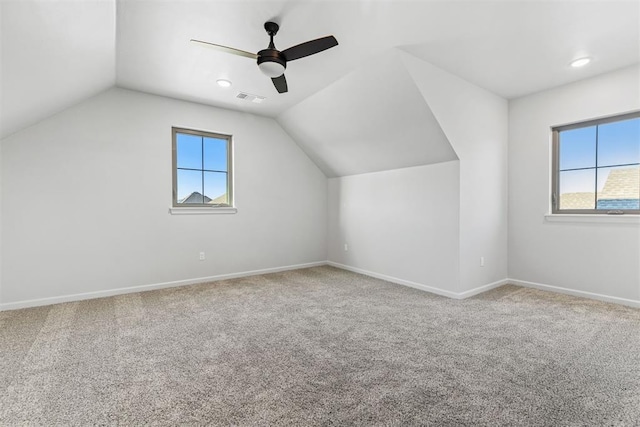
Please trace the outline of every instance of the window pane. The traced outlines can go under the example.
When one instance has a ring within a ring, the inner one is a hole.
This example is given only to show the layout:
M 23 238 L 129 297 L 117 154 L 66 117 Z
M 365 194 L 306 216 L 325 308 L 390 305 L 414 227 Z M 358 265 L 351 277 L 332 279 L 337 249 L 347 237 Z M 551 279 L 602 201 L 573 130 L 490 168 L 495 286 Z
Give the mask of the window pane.
M 598 169 L 598 192 L 597 209 L 611 210 L 630 209 L 640 209 L 640 165 L 633 167 L 602 168 Z
M 595 169 L 588 169 L 586 170 L 571 171 L 559 172 L 560 197 L 559 204 L 560 209 L 595 209 Z
M 559 133 L 560 151 L 560 170 L 574 169 L 579 168 L 596 167 L 596 161 L 595 157 L 596 149 L 596 126 L 587 127 L 563 131 Z
M 204 172 L 204 179 L 205 201 L 208 203 L 221 203 L 228 204 L 227 185 L 227 173 L 221 172 Z
M 227 171 L 227 141 L 223 139 L 208 138 L 204 138 L 204 169 L 208 170 L 223 171 Z
M 608 166 L 633 163 L 640 163 L 640 118 L 633 119 L 599 125 L 598 130 L 598 166 Z
M 202 169 L 202 137 L 188 134 L 184 134 L 178 133 L 176 136 L 176 144 L 177 168 Z
M 177 203 L 203 203 L 202 190 L 202 171 L 183 170 L 179 169 L 177 171 Z

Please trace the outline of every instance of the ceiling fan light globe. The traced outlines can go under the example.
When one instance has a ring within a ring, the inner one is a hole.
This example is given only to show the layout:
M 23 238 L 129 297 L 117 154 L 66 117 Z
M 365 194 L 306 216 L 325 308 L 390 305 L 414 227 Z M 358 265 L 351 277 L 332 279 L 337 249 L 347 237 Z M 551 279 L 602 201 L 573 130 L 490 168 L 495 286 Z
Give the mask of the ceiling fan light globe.
M 285 68 L 283 65 L 277 62 L 266 61 L 259 64 L 259 67 L 262 73 L 271 78 L 275 78 L 280 76 L 284 74 Z

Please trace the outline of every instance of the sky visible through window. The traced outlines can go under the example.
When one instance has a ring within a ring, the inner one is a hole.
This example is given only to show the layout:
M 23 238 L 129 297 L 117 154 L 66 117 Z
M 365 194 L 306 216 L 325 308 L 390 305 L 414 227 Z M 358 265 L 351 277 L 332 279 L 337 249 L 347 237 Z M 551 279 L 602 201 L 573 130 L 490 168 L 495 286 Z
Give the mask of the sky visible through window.
M 613 170 L 636 168 L 640 168 L 640 117 L 627 120 L 568 130 L 560 132 L 560 151 L 559 155 L 560 183 L 560 193 L 594 193 L 594 189 L 601 193 L 610 174 Z
M 212 138 L 189 134 L 177 133 L 176 137 L 177 187 L 177 199 L 180 201 L 195 192 L 203 194 L 211 200 L 215 200 L 227 192 L 227 141 L 223 139 Z

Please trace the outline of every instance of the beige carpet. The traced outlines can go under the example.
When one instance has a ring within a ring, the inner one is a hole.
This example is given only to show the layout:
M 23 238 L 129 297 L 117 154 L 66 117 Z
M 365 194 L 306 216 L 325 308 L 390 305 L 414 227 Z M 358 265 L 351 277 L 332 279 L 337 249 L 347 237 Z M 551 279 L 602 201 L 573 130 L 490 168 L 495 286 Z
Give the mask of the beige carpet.
M 0 425 L 168 425 L 172 424 L 269 425 L 640 425 L 640 310 L 512 286 L 506 286 L 468 300 L 456 301 L 329 267 L 316 268 L 39 308 L 0 313 Z

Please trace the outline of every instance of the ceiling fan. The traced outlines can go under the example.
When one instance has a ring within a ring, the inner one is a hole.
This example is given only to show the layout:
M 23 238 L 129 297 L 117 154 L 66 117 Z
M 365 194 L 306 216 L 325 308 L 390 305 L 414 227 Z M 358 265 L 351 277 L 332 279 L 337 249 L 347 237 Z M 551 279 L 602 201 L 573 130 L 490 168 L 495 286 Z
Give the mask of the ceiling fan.
M 191 42 L 202 44 L 212 47 L 225 52 L 254 59 L 257 59 L 258 66 L 263 73 L 272 79 L 273 84 L 279 93 L 284 93 L 288 91 L 287 83 L 284 74 L 287 62 L 298 59 L 318 53 L 338 45 L 338 43 L 334 36 L 327 36 L 296 45 L 282 51 L 276 50 L 273 40 L 279 29 L 279 24 L 272 22 L 265 22 L 264 27 L 270 37 L 270 41 L 269 46 L 265 49 L 260 51 L 256 54 L 249 52 L 200 40 L 191 39 Z

